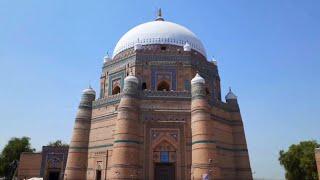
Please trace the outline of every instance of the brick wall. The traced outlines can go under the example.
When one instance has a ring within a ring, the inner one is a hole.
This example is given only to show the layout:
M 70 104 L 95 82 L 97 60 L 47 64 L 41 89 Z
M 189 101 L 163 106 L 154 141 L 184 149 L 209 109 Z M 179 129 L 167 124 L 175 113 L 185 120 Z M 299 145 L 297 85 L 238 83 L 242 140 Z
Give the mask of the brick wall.
M 22 153 L 20 157 L 20 160 L 18 168 L 18 179 L 20 180 L 20 179 L 36 177 L 40 177 L 40 171 L 41 167 L 42 155 L 41 153 L 28 153 L 24 152 L 26 153 Z

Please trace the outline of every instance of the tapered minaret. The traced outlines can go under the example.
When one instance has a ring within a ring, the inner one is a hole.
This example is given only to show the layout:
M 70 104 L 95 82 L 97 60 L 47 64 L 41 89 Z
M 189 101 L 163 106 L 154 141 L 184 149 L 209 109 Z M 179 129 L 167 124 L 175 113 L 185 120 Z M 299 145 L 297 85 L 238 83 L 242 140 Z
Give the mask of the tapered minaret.
M 140 153 L 142 141 L 142 131 L 143 129 L 139 119 L 139 107 L 138 90 L 138 86 L 139 80 L 134 76 L 129 74 L 124 80 L 124 85 L 123 96 L 120 101 L 118 109 L 118 114 L 116 122 L 112 155 L 112 162 L 111 173 L 108 174 L 108 179 L 142 179 L 142 166 L 140 158 Z
M 192 156 L 191 175 L 191 179 L 202 179 L 203 176 L 208 176 L 210 177 L 213 170 L 214 162 L 216 145 L 213 139 L 213 133 L 212 129 L 213 129 L 210 116 L 210 107 L 208 101 L 206 97 L 205 85 L 205 81 L 198 73 L 191 81 L 192 100 L 191 103 L 191 121 L 192 143 Z
M 235 172 L 235 176 L 236 176 L 238 180 L 251 180 L 253 179 L 251 171 L 251 169 L 247 147 L 246 139 L 244 129 L 241 115 L 240 110 L 238 103 L 237 97 L 232 91 L 230 87 L 228 93 L 225 97 L 227 103 L 232 110 L 230 112 L 230 116 L 232 120 L 236 123 L 242 125 L 234 126 L 232 127 L 233 141 L 234 145 L 234 149 L 236 149 L 234 157 Z
M 65 171 L 64 180 L 85 180 L 86 178 L 87 167 L 88 157 L 88 150 L 89 136 L 91 120 L 92 112 L 92 103 L 95 99 L 96 94 L 94 90 L 90 87 L 83 91 L 81 100 L 76 117 L 71 141 L 69 147 L 68 157 Z

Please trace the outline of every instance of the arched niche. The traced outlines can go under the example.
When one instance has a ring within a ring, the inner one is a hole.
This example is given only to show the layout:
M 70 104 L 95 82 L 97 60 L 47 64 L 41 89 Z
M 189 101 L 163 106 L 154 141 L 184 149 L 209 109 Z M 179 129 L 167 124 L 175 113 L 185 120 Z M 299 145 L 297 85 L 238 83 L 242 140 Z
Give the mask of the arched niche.
M 119 94 L 121 89 L 120 88 L 118 85 L 114 87 L 113 87 L 112 91 L 112 95 Z
M 166 81 L 162 81 L 158 83 L 157 87 L 157 91 L 169 91 L 170 90 L 170 86 L 168 82 Z

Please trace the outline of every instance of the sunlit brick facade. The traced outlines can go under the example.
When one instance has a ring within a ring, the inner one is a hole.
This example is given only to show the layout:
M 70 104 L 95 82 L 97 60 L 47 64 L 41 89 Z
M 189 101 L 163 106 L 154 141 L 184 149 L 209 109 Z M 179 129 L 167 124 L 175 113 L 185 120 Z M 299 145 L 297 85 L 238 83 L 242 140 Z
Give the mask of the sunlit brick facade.
M 77 115 L 70 145 L 65 177 L 76 180 L 85 179 L 144 179 L 148 180 L 157 179 L 201 179 L 207 177 L 211 179 L 237 179 L 250 180 L 252 177 L 244 129 L 237 98 L 230 90 L 226 97 L 226 102 L 222 101 L 221 97 L 220 78 L 217 63 L 207 59 L 204 49 L 195 37 L 179 25 L 166 23 L 160 15 L 155 22 L 150 22 L 144 31 L 143 26 L 131 30 L 139 37 L 134 37 L 138 42 L 124 42 L 129 40 L 124 38 L 120 40 L 123 44 L 118 44 L 112 58 L 106 57 L 102 69 L 100 80 L 100 93 L 96 98 L 95 91 L 91 88 L 84 90 Z M 158 38 L 149 38 L 153 35 Z M 128 33 L 132 36 L 132 32 Z

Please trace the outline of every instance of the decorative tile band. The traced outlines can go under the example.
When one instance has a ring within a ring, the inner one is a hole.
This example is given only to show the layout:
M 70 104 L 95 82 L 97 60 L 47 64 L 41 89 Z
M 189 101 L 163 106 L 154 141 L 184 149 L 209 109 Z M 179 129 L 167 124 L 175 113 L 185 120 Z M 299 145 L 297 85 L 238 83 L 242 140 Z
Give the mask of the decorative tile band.
M 211 119 L 212 119 L 221 123 L 227 124 L 233 126 L 242 126 L 243 124 L 243 122 L 242 121 L 238 121 L 230 120 L 224 118 L 211 114 Z
M 92 105 L 91 104 L 81 103 L 80 104 L 78 107 L 80 109 L 91 109 L 92 107 Z
M 224 147 L 220 146 L 215 147 L 220 150 L 230 151 L 237 152 L 246 152 L 249 150 L 245 149 L 229 148 Z M 105 145 L 90 146 L 89 149 L 95 149 L 102 148 L 111 147 L 114 145 L 112 144 L 103 144 Z M 128 140 L 116 140 L 115 143 L 128 142 L 128 143 L 143 144 L 143 142 Z M 192 145 L 194 144 L 201 143 L 216 143 L 216 141 L 204 140 L 200 141 L 198 141 L 192 142 Z M 88 149 L 85 147 L 70 147 L 70 149 Z M 187 144 L 185 145 L 190 146 L 191 144 Z
M 192 145 L 201 143 L 208 144 L 215 144 L 216 142 L 217 141 L 207 140 L 198 140 L 200 141 L 196 141 L 192 142 Z
M 168 98 L 176 100 L 190 100 L 191 98 L 191 93 L 188 91 L 150 91 L 146 90 L 140 92 L 140 97 L 143 99 L 152 99 L 165 98 L 163 97 Z M 93 109 L 95 109 L 103 107 L 110 105 L 119 103 L 121 98 L 125 95 L 122 93 L 120 93 L 120 94 L 112 96 L 107 97 L 105 98 L 99 99 L 93 102 Z
M 105 97 L 107 98 L 98 99 L 95 101 L 93 101 L 93 107 L 94 109 L 102 107 L 113 104 L 119 103 L 121 98 L 123 95 L 123 93 L 121 93 L 116 95 Z
M 87 149 L 87 147 L 82 147 L 74 146 L 70 146 L 69 149 Z
M 139 144 L 143 144 L 143 142 L 136 141 L 132 140 L 115 140 L 114 143 L 130 143 Z
M 184 98 L 190 99 L 191 95 L 191 93 L 187 91 L 150 91 L 146 90 L 141 92 L 141 97 L 144 98 L 157 98 L 159 97 L 164 98 L 162 97 L 169 98 L 181 98 L 186 99 Z
M 239 152 L 245 152 L 249 151 L 247 149 L 243 149 L 239 148 L 240 149 L 236 148 L 228 148 L 220 146 L 216 146 L 217 149 L 222 150 L 228 151 Z M 216 142 L 217 141 L 207 140 L 198 140 L 200 141 L 195 141 L 191 143 L 191 145 L 197 144 L 200 143 L 211 144 L 215 144 Z M 188 145 L 186 146 L 190 146 L 190 144 L 186 144 Z
M 95 149 L 100 148 L 104 148 L 113 146 L 113 144 L 104 144 L 104 145 L 90 146 L 89 149 Z
M 228 151 L 244 152 L 245 152 L 249 151 L 247 149 L 243 149 L 231 148 L 227 148 L 219 146 L 217 146 L 217 149 Z

